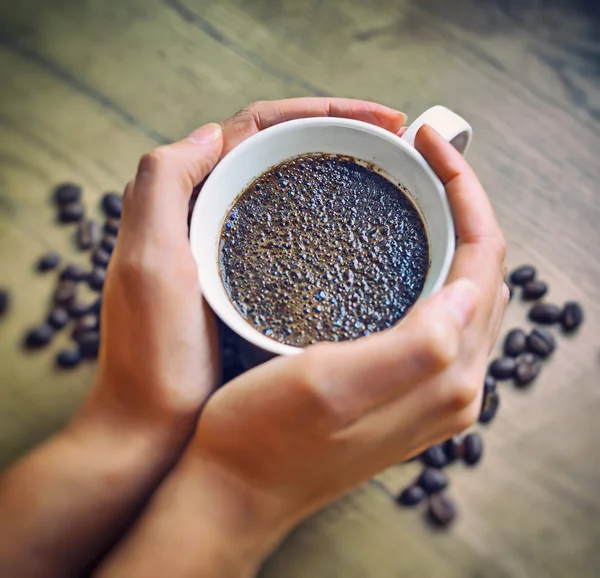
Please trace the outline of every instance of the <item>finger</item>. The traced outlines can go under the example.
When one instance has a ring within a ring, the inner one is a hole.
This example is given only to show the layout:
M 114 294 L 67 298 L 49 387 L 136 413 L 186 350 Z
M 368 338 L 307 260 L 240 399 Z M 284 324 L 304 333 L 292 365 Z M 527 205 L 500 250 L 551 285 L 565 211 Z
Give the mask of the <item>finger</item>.
M 448 279 L 448 283 L 461 278 L 469 278 L 476 284 L 487 298 L 483 300 L 479 313 L 479 327 L 488 326 L 492 318 L 498 292 L 504 277 L 503 272 L 506 252 L 504 239 L 488 197 L 469 165 L 456 149 L 429 127 L 424 125 L 417 134 L 415 145 L 444 184 L 454 219 L 458 240 L 458 246 Z
M 433 129 L 425 124 L 418 132 L 415 139 L 415 147 L 423 156 L 442 182 L 445 187 L 455 220 L 456 231 L 460 242 L 475 242 L 483 238 L 499 236 L 501 232 L 492 207 L 488 197 L 472 169 L 462 155 Z
M 286 121 L 302 118 L 315 117 L 338 117 L 359 120 L 379 126 L 394 133 L 398 132 L 406 120 L 406 114 L 379 104 L 366 101 L 342 98 L 303 97 L 276 101 L 262 101 L 254 103 L 243 109 L 222 123 L 224 135 L 224 144 L 223 155 L 226 154 L 246 139 L 264 129 Z
M 412 387 L 431 377 L 444 371 L 457 359 L 460 353 L 463 333 L 470 322 L 479 300 L 479 291 L 469 280 L 460 280 L 415 306 L 402 324 L 391 329 L 354 342 L 318 345 L 312 348 L 303 362 L 307 367 L 309 381 L 319 397 L 325 400 L 331 410 L 346 424 L 355 421 L 374 409 L 396 399 Z
M 219 158 L 223 144 L 221 127 L 217 124 L 208 124 L 195 131 L 184 140 L 155 149 L 141 158 L 133 185 L 128 186 L 123 205 L 122 226 L 119 235 L 119 243 L 138 242 L 150 238 L 159 241 L 163 246 L 175 241 L 179 243 L 187 241 L 187 219 L 188 205 L 193 189 L 213 169 Z
M 509 291 L 506 283 L 502 283 L 499 288 L 490 324 L 490 333 L 488 354 L 490 354 L 499 336 L 504 316 L 509 299 Z

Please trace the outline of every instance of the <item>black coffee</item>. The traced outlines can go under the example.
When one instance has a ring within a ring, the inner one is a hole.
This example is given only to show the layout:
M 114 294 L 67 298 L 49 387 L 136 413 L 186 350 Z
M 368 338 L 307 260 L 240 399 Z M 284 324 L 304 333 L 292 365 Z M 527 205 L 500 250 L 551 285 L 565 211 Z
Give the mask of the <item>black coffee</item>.
M 274 167 L 259 177 L 243 192 L 229 212 L 222 227 L 219 257 L 222 280 L 232 302 L 244 318 L 255 328 L 273 339 L 294 346 L 303 346 L 321 341 L 336 341 L 352 339 L 388 328 L 399 320 L 415 302 L 422 290 L 429 266 L 429 246 L 424 223 L 405 190 L 393 184 L 376 171 L 348 157 L 337 155 L 312 154 L 291 159 Z

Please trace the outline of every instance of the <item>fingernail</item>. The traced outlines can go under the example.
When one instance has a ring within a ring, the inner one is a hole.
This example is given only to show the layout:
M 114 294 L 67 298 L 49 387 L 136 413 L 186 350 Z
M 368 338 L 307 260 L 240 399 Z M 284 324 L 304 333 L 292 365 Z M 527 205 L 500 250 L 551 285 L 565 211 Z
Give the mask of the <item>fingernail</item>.
M 463 278 L 456 281 L 446 287 L 442 291 L 441 300 L 444 304 L 446 308 L 450 310 L 462 327 L 466 327 L 471 320 L 475 311 L 479 296 L 480 291 L 476 284 L 469 279 Z
M 424 123 L 420 128 L 419 130 L 424 129 L 427 131 L 430 131 L 441 138 L 442 138 L 439 132 L 430 125 L 426 123 Z
M 195 130 L 188 136 L 186 140 L 199 144 L 209 144 L 215 141 L 221 136 L 222 130 L 220 125 L 216 123 L 209 123 Z

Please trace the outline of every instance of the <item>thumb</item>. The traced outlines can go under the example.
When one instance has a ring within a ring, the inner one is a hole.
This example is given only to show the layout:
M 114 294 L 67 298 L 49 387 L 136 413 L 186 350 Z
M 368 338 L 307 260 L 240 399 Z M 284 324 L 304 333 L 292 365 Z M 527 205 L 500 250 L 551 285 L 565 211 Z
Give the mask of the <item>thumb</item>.
M 222 131 L 219 124 L 211 123 L 200 127 L 183 140 L 157 148 L 143 155 L 139 163 L 136 177 L 127 187 L 123 203 L 122 226 L 119 235 L 121 241 L 126 241 L 121 237 L 129 237 L 131 241 L 138 240 L 149 235 L 163 243 L 175 240 L 187 239 L 187 222 L 188 204 L 193 190 L 212 170 L 218 161 L 223 147 Z

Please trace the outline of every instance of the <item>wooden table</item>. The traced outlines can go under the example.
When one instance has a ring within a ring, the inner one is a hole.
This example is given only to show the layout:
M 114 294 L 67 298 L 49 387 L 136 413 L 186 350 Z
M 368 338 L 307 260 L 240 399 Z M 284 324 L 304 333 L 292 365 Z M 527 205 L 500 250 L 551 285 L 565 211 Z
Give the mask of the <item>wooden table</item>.
M 592 1 L 479 0 L 338 0 L 220 0 L 104 0 L 72 1 L 10 0 L 0 6 L 0 284 L 12 288 L 15 306 L 0 324 L 0 461 L 5 464 L 61 425 L 80 401 L 94 372 L 93 364 L 67 374 L 53 370 L 53 350 L 26 356 L 18 346 L 24 329 L 42 319 L 53 279 L 33 273 L 33 262 L 49 248 L 77 258 L 69 231 L 54 226 L 48 191 L 54 183 L 69 179 L 84 184 L 86 204 L 94 211 L 102 191 L 123 188 L 143 150 L 179 137 L 206 121 L 222 119 L 253 100 L 303 95 L 339 95 L 377 100 L 415 115 L 434 103 L 444 103 L 470 119 L 476 135 L 469 157 L 492 198 L 509 241 L 511 265 L 533 261 L 552 287 L 550 298 L 558 303 L 572 297 L 584 303 L 587 324 L 575 338 L 560 338 L 560 348 L 538 382 L 525 392 L 503 385 L 501 415 L 485 433 L 486 458 L 476 471 L 457 466 L 450 473 L 462 516 L 449 533 L 434 533 L 422 523 L 421 513 L 399 509 L 374 485 L 366 485 L 304 524 L 266 565 L 263 577 L 426 578 L 591 578 L 600 576 L 600 309 L 597 290 L 600 283 L 600 16 Z M 416 474 L 416 464 L 385 471 L 378 479 L 395 491 Z M 518 301 L 511 304 L 505 327 L 524 324 L 526 307 Z

